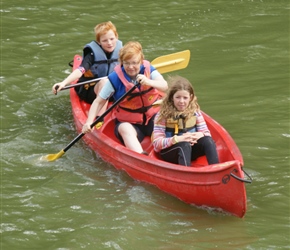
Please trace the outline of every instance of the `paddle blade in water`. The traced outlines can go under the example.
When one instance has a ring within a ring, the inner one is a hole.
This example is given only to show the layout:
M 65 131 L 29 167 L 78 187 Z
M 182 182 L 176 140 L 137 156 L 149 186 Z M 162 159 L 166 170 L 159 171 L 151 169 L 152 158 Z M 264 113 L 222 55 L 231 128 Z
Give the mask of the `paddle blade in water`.
M 59 158 L 63 155 L 65 154 L 64 150 L 61 150 L 59 153 L 55 154 L 50 154 L 42 157 L 41 159 L 49 161 L 53 161 Z

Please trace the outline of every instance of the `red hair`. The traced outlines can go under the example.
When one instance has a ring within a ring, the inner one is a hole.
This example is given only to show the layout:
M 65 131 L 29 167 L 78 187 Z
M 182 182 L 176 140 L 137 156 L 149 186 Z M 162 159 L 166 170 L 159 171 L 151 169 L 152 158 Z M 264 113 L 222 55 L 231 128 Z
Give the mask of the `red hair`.
M 104 22 L 97 25 L 96 25 L 94 29 L 96 37 L 96 40 L 99 44 L 100 40 L 100 37 L 105 34 L 111 30 L 113 31 L 117 39 L 118 37 L 118 35 L 117 30 L 114 24 L 110 21 L 106 22 Z

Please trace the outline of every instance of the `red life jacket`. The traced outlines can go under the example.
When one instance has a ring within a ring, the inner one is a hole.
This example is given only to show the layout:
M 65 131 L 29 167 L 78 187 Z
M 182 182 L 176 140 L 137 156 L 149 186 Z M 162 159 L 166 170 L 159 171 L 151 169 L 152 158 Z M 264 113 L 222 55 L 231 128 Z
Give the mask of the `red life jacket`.
M 150 86 L 141 85 L 139 89 L 137 86 L 137 88 L 122 101 L 121 101 L 116 110 L 116 117 L 119 121 L 124 122 L 128 122 L 134 124 L 143 124 L 147 125 L 149 120 L 159 111 L 160 107 L 158 106 L 151 106 L 154 102 L 161 98 L 161 96 L 158 90 Z M 115 66 L 115 71 L 119 78 L 125 87 L 127 93 L 134 85 L 134 83 L 128 81 L 125 77 L 120 65 Z M 144 75 L 150 79 L 150 62 L 143 59 L 143 65 L 145 66 Z

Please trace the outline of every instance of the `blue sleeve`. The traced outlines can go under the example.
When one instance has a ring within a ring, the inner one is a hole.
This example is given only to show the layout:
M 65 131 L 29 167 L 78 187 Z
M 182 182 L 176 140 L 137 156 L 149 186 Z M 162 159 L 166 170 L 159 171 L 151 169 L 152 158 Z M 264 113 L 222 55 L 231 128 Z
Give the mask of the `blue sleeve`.
M 110 98 L 114 93 L 115 91 L 110 80 L 107 80 L 104 86 L 101 90 L 99 94 L 99 95 L 102 99 L 106 99 L 106 100 Z

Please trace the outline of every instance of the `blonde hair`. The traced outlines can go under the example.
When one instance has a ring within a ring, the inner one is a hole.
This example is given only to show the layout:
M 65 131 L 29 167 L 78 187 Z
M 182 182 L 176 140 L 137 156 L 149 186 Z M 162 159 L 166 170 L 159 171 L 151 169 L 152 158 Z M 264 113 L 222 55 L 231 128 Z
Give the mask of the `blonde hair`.
M 118 35 L 117 30 L 114 24 L 110 21 L 106 22 L 104 22 L 99 24 L 95 26 L 94 31 L 96 36 L 96 40 L 99 44 L 100 40 L 100 37 L 105 34 L 111 30 L 113 31 L 117 39 L 118 39 Z
M 173 119 L 182 115 L 187 118 L 184 119 L 187 120 L 192 116 L 194 115 L 194 112 L 200 109 L 199 105 L 197 102 L 197 97 L 195 96 L 194 89 L 192 85 L 187 79 L 180 76 L 173 76 L 168 79 L 168 83 L 169 87 L 167 94 L 163 101 L 161 105 L 160 112 L 159 120 L 173 118 Z M 176 92 L 183 90 L 187 91 L 190 95 L 191 100 L 187 108 L 182 112 L 178 111 L 175 107 L 174 104 L 173 97 Z
M 119 54 L 119 61 L 121 65 L 122 65 L 124 61 L 129 60 L 134 56 L 137 55 L 139 55 L 140 62 L 143 63 L 144 57 L 144 56 L 141 44 L 139 42 L 135 41 L 129 41 L 120 49 Z

